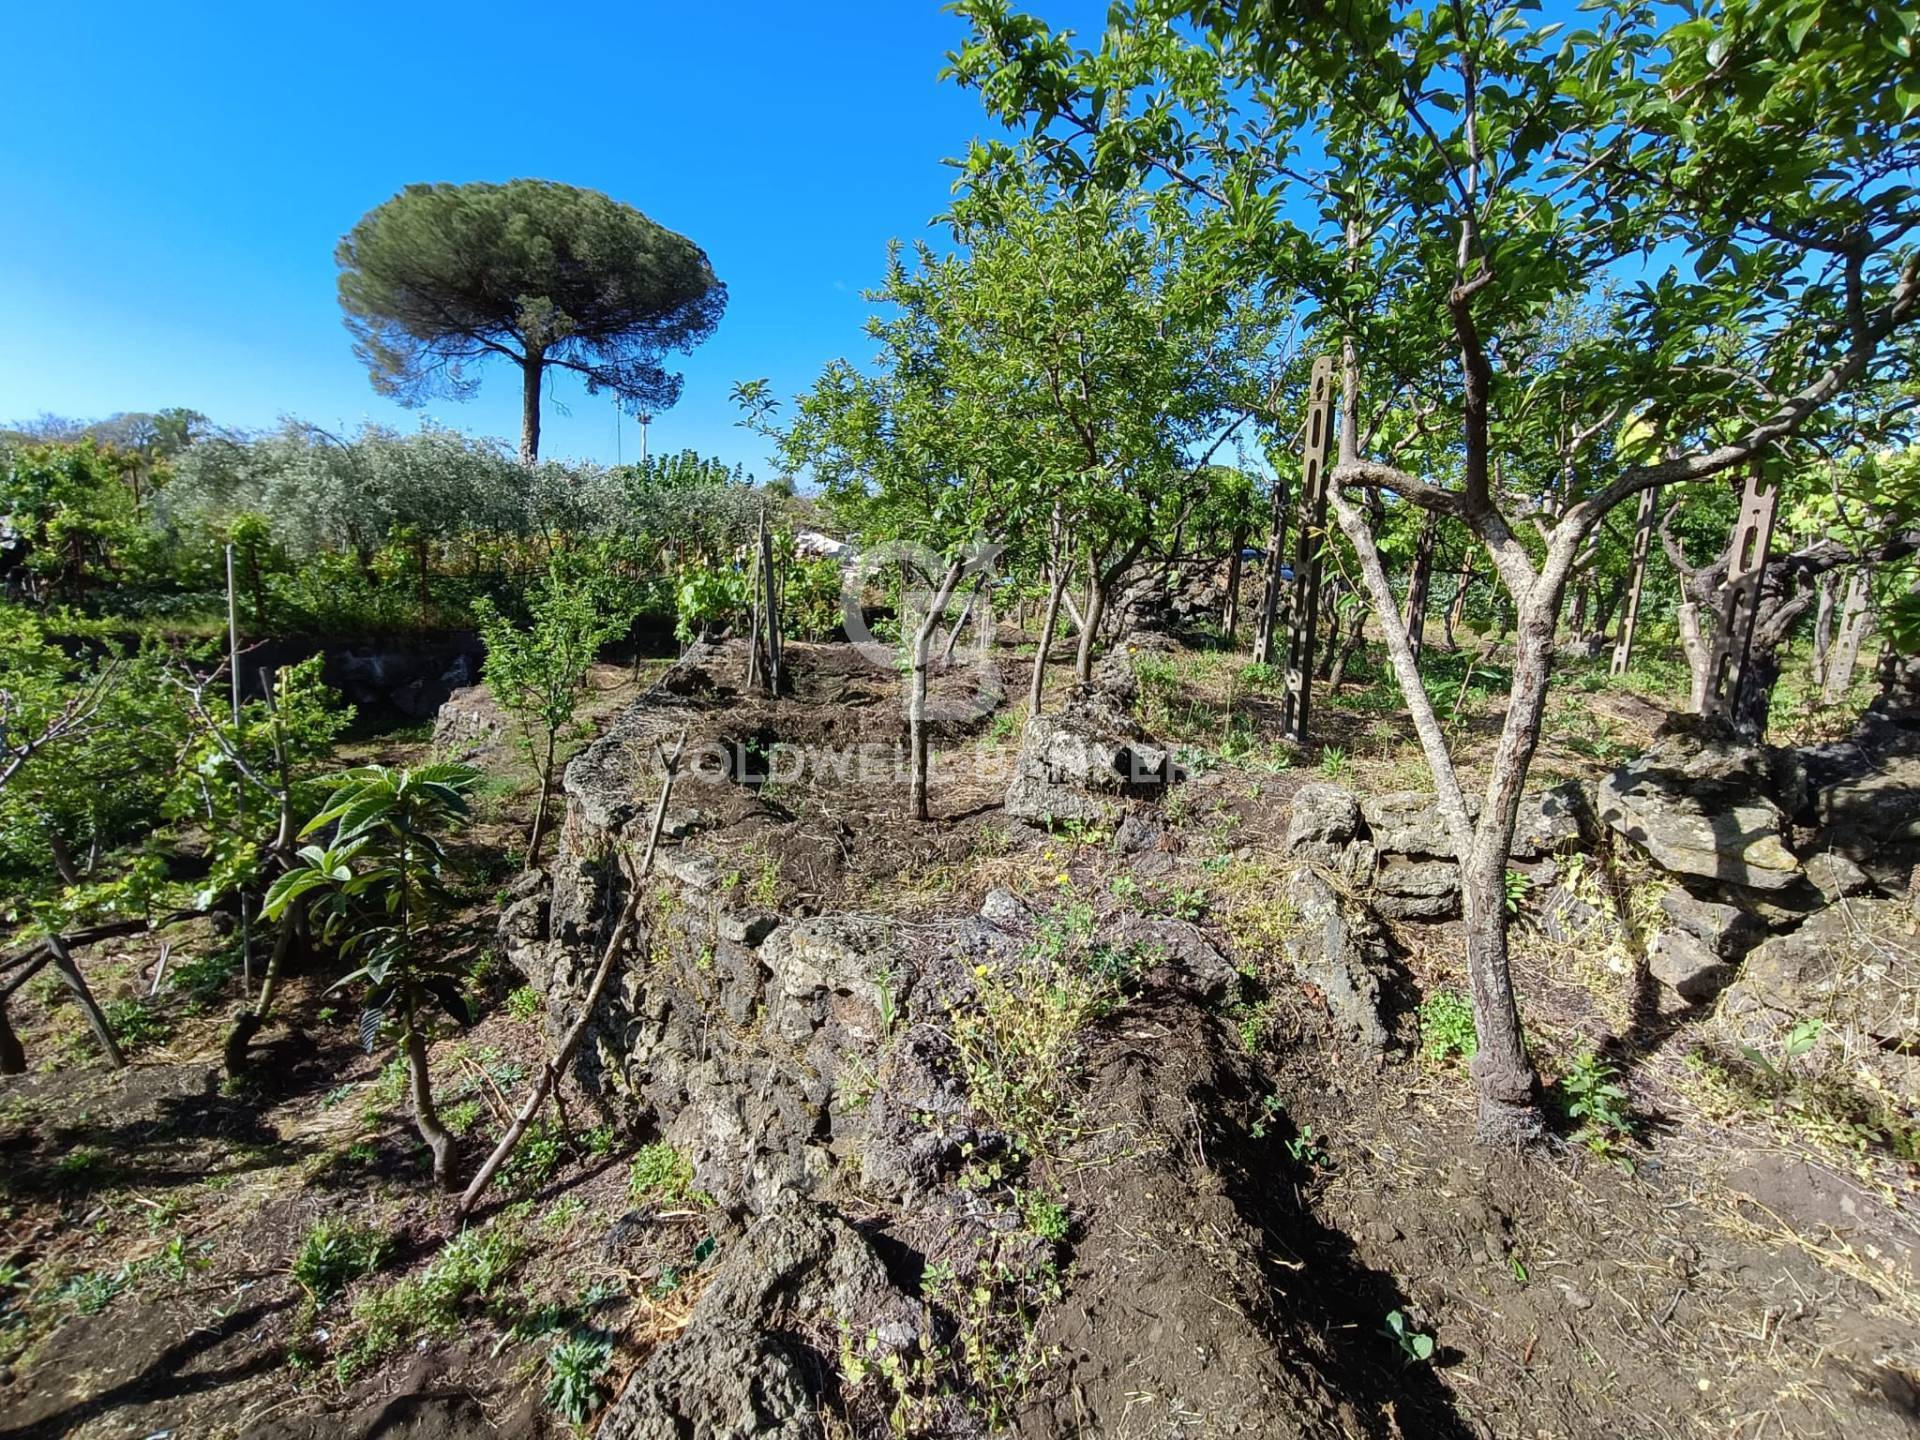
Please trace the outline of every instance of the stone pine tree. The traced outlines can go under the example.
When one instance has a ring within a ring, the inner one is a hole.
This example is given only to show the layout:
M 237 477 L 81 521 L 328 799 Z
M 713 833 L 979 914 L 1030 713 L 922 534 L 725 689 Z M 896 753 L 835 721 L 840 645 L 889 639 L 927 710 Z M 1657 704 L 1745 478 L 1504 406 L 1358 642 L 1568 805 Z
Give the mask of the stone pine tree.
M 656 412 L 676 402 L 683 380 L 661 366 L 665 354 L 687 351 L 713 333 L 728 297 L 700 247 L 605 194 L 547 181 L 517 180 L 502 184 L 417 184 L 367 213 L 337 247 L 339 297 L 349 331 L 377 390 L 412 405 L 439 394 L 463 400 L 478 387 L 473 368 L 495 357 L 520 367 L 523 395 L 520 459 L 529 466 L 538 459 L 542 378 L 552 369 L 580 376 L 590 394 L 609 390 L 634 411 Z

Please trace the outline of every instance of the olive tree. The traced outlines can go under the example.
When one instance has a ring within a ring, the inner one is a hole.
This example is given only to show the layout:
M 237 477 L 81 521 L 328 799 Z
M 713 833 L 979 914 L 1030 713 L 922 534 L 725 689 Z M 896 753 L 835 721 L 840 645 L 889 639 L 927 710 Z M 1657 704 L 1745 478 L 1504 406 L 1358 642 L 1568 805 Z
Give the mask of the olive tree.
M 1504 871 L 1542 721 L 1564 594 L 1596 525 L 1647 488 L 1699 484 L 1791 453 L 1862 386 L 1913 376 L 1907 332 L 1920 308 L 1919 206 L 1909 181 L 1920 161 L 1920 88 L 1912 84 L 1913 28 L 1867 0 L 1715 0 L 1677 13 L 1619 0 L 1589 8 L 1581 32 L 1535 22 L 1536 5 L 1465 2 L 1426 10 L 1392 0 L 1328 7 L 1315 0 L 1149 0 L 1121 11 L 1090 50 L 1000 0 L 961 0 L 974 29 L 950 68 L 1003 118 L 1028 126 L 1039 154 L 1061 176 L 1096 182 L 1152 175 L 1206 215 L 1223 258 L 1308 296 L 1321 343 L 1341 355 L 1342 403 L 1330 505 L 1356 556 L 1461 864 L 1470 986 L 1481 1045 L 1474 1066 L 1483 1138 L 1524 1141 L 1542 1133 L 1537 1080 L 1523 1045 L 1508 961 Z M 1511 694 L 1476 821 L 1423 682 L 1362 495 L 1383 492 L 1456 521 L 1474 536 L 1517 615 Z M 1510 367 L 1509 339 L 1536 334 L 1550 310 L 1611 290 L 1620 296 L 1613 324 L 1563 347 L 1555 370 L 1522 381 Z M 1445 471 L 1409 468 L 1376 447 L 1383 415 L 1412 408 L 1452 453 Z M 1614 454 L 1609 440 L 1634 413 L 1650 415 L 1664 450 L 1637 463 Z M 1004 162 L 1004 147 L 975 152 L 976 171 Z

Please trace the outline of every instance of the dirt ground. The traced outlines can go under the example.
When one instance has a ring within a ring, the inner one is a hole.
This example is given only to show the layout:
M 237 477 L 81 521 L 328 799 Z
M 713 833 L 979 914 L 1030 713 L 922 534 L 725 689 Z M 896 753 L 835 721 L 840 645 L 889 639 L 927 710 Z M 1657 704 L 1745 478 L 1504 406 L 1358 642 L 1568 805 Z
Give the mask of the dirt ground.
M 1184 651 L 1142 670 L 1141 720 L 1181 750 L 1192 779 L 1159 807 L 1155 844 L 1123 855 L 1103 832 L 1043 833 L 999 813 L 1030 662 L 1005 628 L 991 665 L 1001 700 L 967 714 L 978 673 L 943 678 L 959 715 L 939 728 L 931 825 L 906 823 L 894 784 L 781 761 L 776 747 L 888 750 L 901 739 L 897 680 L 838 647 L 794 647 L 796 695 L 773 703 L 750 695 L 723 664 L 689 682 L 710 739 L 735 742 L 733 768 L 675 795 L 728 882 L 786 917 L 853 910 L 906 918 L 971 913 L 995 886 L 1046 908 L 1086 904 L 1102 928 L 1145 914 L 1192 919 L 1240 970 L 1240 990 L 1208 1010 L 1146 986 L 1088 1036 L 1078 1109 L 1083 1139 L 1056 1176 L 1072 1217 L 1064 1294 L 1035 1320 L 1042 1369 L 1009 1429 L 1031 1436 L 1093 1434 L 1076 1415 L 1123 1413 L 1125 1437 L 1251 1434 L 1538 1437 L 1898 1436 L 1920 1424 L 1917 1168 L 1886 1149 L 1728 1090 L 1700 1060 L 1694 1020 L 1650 1023 L 1629 928 L 1611 920 L 1572 936 L 1523 905 L 1514 960 L 1528 1039 L 1549 1081 L 1590 1051 L 1620 1067 L 1631 1129 L 1597 1151 L 1567 1132 L 1549 1152 L 1516 1156 L 1476 1147 L 1466 1063 L 1426 1052 L 1420 1001 L 1463 983 L 1457 925 L 1395 927 L 1397 1051 L 1379 1063 L 1340 1045 L 1319 995 L 1291 978 L 1277 954 L 1287 801 L 1313 777 L 1367 789 L 1426 788 L 1403 714 L 1371 675 L 1320 705 L 1316 745 L 1298 753 L 1277 740 L 1274 685 L 1231 656 Z M 169 982 L 146 1004 L 157 941 L 105 945 L 83 962 L 103 1001 L 141 1001 L 128 1070 L 106 1072 L 70 1002 L 37 982 L 13 1006 L 34 1073 L 0 1084 L 0 1438 L 538 1436 L 568 1433 L 548 1399 L 559 1336 L 604 1339 L 603 1397 L 686 1319 L 709 1262 L 740 1224 L 679 1182 L 648 1179 L 645 1128 L 575 1092 L 538 1162 L 508 1181 L 469 1233 L 499 1242 L 501 1264 L 442 1309 L 376 1336 L 379 1297 L 427 1295 L 454 1233 L 405 1114 L 389 1055 L 359 1050 L 352 1010 L 319 973 L 295 977 L 250 1085 L 223 1084 L 218 1049 L 237 994 L 231 937 L 202 922 L 169 935 Z M 511 748 L 494 753 L 461 916 L 444 936 L 485 1016 L 434 1044 L 443 1107 L 460 1113 L 470 1171 L 542 1058 L 541 1030 L 491 941 L 532 793 Z M 1643 746 L 1672 700 L 1670 671 L 1653 669 L 1619 685 L 1579 671 L 1557 691 L 1535 778 L 1594 777 Z M 317 1297 L 292 1269 L 321 1219 L 359 1224 L 390 1237 L 378 1269 Z M 1461 657 L 1450 725 L 1468 752 L 1491 743 L 1505 680 Z M 629 673 L 604 666 L 589 728 L 602 727 L 639 691 Z M 419 759 L 424 736 L 364 740 L 355 758 Z M 848 1213 L 907 1244 L 913 1227 L 847 1195 Z M 1417 1359 L 1388 1330 L 1391 1314 L 1435 1346 Z

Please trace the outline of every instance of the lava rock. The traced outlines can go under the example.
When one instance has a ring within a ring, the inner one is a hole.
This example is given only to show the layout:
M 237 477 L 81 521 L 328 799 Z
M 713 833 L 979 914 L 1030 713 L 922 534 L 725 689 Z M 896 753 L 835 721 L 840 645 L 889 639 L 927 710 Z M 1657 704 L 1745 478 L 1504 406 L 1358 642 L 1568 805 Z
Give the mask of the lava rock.
M 1289 879 L 1286 894 L 1301 922 L 1297 933 L 1285 941 L 1288 959 L 1297 978 L 1316 987 L 1323 995 L 1338 1034 L 1374 1053 L 1384 1053 L 1390 1042 L 1390 1033 L 1382 1015 L 1382 988 L 1378 968 L 1386 956 L 1378 925 L 1362 906 L 1348 904 L 1332 886 L 1309 870 L 1301 869 Z
M 1058 712 L 1028 718 L 1006 800 L 1007 813 L 1017 819 L 1044 824 L 1076 820 L 1099 823 L 1118 823 L 1130 799 L 1153 799 L 1184 777 L 1168 752 L 1153 741 L 1110 692 L 1079 685 Z
M 1648 969 L 1653 978 L 1691 1004 L 1705 1003 L 1724 990 L 1734 977 L 1734 967 L 1720 959 L 1709 946 L 1696 936 L 1680 929 L 1665 929 L 1657 932 L 1648 950 Z
M 1765 752 L 1736 738 L 1724 726 L 1704 722 L 1691 730 L 1667 734 L 1641 755 L 1613 772 L 1600 786 L 1597 807 L 1600 821 L 1647 852 L 1656 864 L 1674 873 L 1764 890 L 1785 890 L 1804 879 L 1800 863 L 1785 844 L 1786 817 L 1766 792 L 1772 780 Z
M 1766 926 L 1758 916 L 1740 908 L 1699 897 L 1676 885 L 1661 896 L 1661 910 L 1673 929 L 1688 936 L 1705 948 L 1715 960 L 1734 963 L 1766 935 Z

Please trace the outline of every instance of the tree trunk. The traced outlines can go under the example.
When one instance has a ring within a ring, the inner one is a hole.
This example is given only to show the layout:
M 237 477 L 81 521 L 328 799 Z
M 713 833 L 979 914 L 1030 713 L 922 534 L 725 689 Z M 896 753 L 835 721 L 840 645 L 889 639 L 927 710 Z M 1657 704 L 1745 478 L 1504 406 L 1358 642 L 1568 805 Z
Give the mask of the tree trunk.
M 530 468 L 538 462 L 541 424 L 541 393 L 544 368 L 544 356 L 542 351 L 529 346 L 522 362 L 523 381 L 522 431 L 519 453 L 520 464 Z
M 1699 715 L 1704 707 L 1710 678 L 1711 646 L 1703 635 L 1700 620 L 1701 608 L 1697 602 L 1687 599 L 1676 608 L 1676 622 L 1690 674 L 1688 713 Z
M 76 867 L 70 850 L 56 822 L 49 821 L 43 826 L 56 872 L 64 885 L 78 886 L 84 883 Z
M 1756 743 L 1765 742 L 1772 698 L 1781 670 L 1777 650 L 1774 646 L 1755 643 L 1750 648 L 1747 661 L 1742 667 L 1738 694 L 1732 698 L 1735 707 L 1729 717 L 1738 732 Z
M 1046 669 L 1067 581 L 1064 572 L 1056 570 L 1051 574 L 1048 598 L 1030 680 L 1028 713 L 1030 717 L 1040 715 L 1044 691 Z
M 1470 547 L 1464 557 L 1453 597 L 1445 614 L 1444 625 L 1445 643 L 1449 649 L 1457 648 L 1456 632 L 1463 622 L 1466 603 L 1474 573 L 1476 556 Z
M 10 1022 L 7 999 L 0 995 L 0 1075 L 16 1075 L 26 1073 L 26 1062 L 23 1048 Z
M 543 762 L 538 771 L 538 799 L 529 842 L 529 848 L 525 867 L 528 871 L 537 868 L 541 848 L 546 835 L 550 793 L 552 788 L 552 774 L 555 761 L 557 734 L 549 730 L 546 742 Z
M 418 1027 L 414 996 L 408 995 L 406 1002 L 404 1049 L 408 1064 L 411 1105 L 417 1132 L 431 1152 L 433 1180 L 439 1189 L 450 1192 L 454 1189 L 453 1162 L 456 1145 L 455 1138 L 442 1124 L 435 1109 L 426 1039 Z
M 1437 514 L 1429 512 L 1423 523 L 1417 540 L 1413 567 L 1408 586 L 1406 627 L 1411 648 L 1416 658 L 1421 653 L 1435 547 L 1439 522 Z
M 1346 640 L 1338 646 L 1338 651 L 1327 678 L 1327 692 L 1330 696 L 1337 695 L 1341 688 L 1346 670 L 1353 656 L 1359 649 L 1363 641 L 1366 610 L 1364 606 L 1355 606 Z
M 1544 1134 L 1536 1077 L 1526 1053 L 1509 967 L 1505 877 L 1526 777 L 1539 736 L 1551 672 L 1558 594 L 1525 603 L 1517 619 L 1513 674 L 1508 711 L 1497 746 L 1472 845 L 1461 866 L 1461 878 L 1468 956 L 1468 975 L 1479 1045 L 1472 1067 L 1478 1101 L 1478 1133 L 1483 1142 L 1532 1143 Z M 1548 589 L 1552 582 L 1544 577 L 1537 585 Z
M 96 1001 L 71 953 L 64 937 L 51 934 L 45 943 L 52 956 L 53 968 L 72 993 L 111 1068 L 122 1069 L 127 1063 L 108 1022 Z
M 237 1077 L 247 1068 L 249 1046 L 269 1017 L 280 979 L 296 938 L 304 928 L 308 897 L 302 896 L 294 901 L 282 915 L 259 995 L 253 1008 L 237 1014 L 224 1047 L 224 1065 L 229 1077 Z
M 1511 696 L 1478 826 L 1471 825 L 1442 729 L 1428 696 L 1374 537 L 1361 514 L 1333 484 L 1328 494 L 1341 528 L 1352 542 L 1386 647 L 1436 786 L 1438 805 L 1459 858 L 1467 937 L 1470 988 L 1479 1047 L 1473 1066 L 1479 1109 L 1479 1138 L 1494 1143 L 1530 1143 L 1544 1133 L 1535 1079 L 1524 1050 L 1508 961 L 1505 871 L 1526 771 L 1537 741 L 1545 700 L 1559 590 L 1540 580 L 1552 600 L 1529 608 L 1520 617 Z
M 912 669 L 909 708 L 910 786 L 910 814 L 914 820 L 929 820 L 928 797 L 928 740 L 926 722 L 927 681 L 932 637 L 962 575 L 964 562 L 956 560 L 950 564 L 938 590 L 916 630 L 912 654 Z
M 1830 705 L 1841 702 L 1851 686 L 1859 653 L 1866 635 L 1869 619 L 1870 579 L 1864 567 L 1855 570 L 1850 577 L 1835 638 L 1821 675 L 1823 700 Z
M 1088 683 L 1091 679 L 1094 649 L 1096 634 L 1105 618 L 1107 607 L 1106 587 L 1103 583 L 1096 563 L 1089 560 L 1089 589 L 1086 612 L 1077 650 L 1075 666 L 1075 678 L 1080 683 Z
M 1222 627 L 1225 639 L 1230 647 L 1234 643 L 1238 620 L 1239 602 L 1239 587 L 1242 563 L 1241 554 L 1246 542 L 1245 526 L 1242 522 L 1234 531 L 1226 581 L 1226 595 L 1223 608 Z

